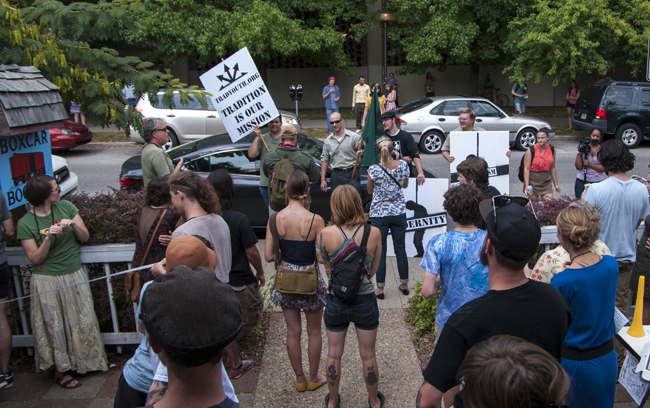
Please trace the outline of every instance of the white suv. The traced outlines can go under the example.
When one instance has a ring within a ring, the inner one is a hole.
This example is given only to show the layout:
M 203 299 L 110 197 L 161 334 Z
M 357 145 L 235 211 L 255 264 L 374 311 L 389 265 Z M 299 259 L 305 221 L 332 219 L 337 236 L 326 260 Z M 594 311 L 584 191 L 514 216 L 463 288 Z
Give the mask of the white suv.
M 155 117 L 163 118 L 169 130 L 169 137 L 171 144 L 175 146 L 208 136 L 226 132 L 225 128 L 218 113 L 208 97 L 206 100 L 208 107 L 204 108 L 196 101 L 190 101 L 187 106 L 180 105 L 180 93 L 174 91 L 173 100 L 175 109 L 164 108 L 160 103 L 155 108 L 150 102 L 146 93 L 137 103 L 135 109 L 146 118 Z M 280 111 L 283 119 L 283 125 L 294 125 L 299 133 L 301 129 L 300 119 L 295 114 L 285 111 Z M 142 136 L 136 129 L 130 128 L 129 138 L 136 143 L 144 143 Z M 164 94 L 160 91 L 159 98 Z

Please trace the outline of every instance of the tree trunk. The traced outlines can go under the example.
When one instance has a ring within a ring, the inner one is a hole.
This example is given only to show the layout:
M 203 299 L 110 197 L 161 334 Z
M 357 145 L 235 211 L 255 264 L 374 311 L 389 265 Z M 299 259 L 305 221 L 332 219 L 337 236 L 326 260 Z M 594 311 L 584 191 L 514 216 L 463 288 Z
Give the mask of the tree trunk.
M 468 85 L 469 83 L 468 97 L 472 97 L 480 94 L 481 92 L 479 89 L 479 65 L 472 63 L 470 66 L 470 71 Z

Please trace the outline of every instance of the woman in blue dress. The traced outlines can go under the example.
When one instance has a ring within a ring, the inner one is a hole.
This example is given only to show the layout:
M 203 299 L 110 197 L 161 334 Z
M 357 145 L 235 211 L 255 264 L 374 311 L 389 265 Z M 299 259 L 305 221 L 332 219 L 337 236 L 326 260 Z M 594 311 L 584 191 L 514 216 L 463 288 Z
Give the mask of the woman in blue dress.
M 569 303 L 574 317 L 564 341 L 562 352 L 562 366 L 572 378 L 572 386 L 566 401 L 571 408 L 610 408 L 614 405 L 615 389 L 617 378 L 617 359 L 613 344 L 613 338 L 615 334 L 614 314 L 618 272 L 618 265 L 614 257 L 598 255 L 590 251 L 601 230 L 600 218 L 594 223 L 588 214 L 596 210 L 584 200 L 572 203 L 560 213 L 557 219 L 558 237 L 560 243 L 570 256 L 570 263 L 563 273 L 555 275 L 551 282 L 565 297 Z

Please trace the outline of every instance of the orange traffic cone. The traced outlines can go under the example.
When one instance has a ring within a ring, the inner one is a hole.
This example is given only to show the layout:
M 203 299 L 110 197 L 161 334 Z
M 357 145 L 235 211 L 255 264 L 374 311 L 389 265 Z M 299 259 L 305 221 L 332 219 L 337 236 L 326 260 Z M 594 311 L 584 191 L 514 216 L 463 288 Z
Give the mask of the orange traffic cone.
M 644 337 L 645 335 L 642 322 L 643 320 L 643 305 L 645 282 L 645 277 L 640 275 L 639 280 L 636 303 L 633 321 L 627 333 L 633 337 Z

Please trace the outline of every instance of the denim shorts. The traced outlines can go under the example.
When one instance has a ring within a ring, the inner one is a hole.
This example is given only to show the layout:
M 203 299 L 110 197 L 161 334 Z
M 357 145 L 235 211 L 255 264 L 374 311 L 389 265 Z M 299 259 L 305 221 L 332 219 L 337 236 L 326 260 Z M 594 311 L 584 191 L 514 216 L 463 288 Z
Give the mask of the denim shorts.
M 331 332 L 342 332 L 347 330 L 350 322 L 354 323 L 357 329 L 370 331 L 378 328 L 379 322 L 379 314 L 377 302 L 374 293 L 372 296 L 355 300 L 349 303 L 338 299 L 334 296 L 328 296 L 327 304 L 324 313 L 324 321 L 326 329 Z
M 518 112 L 525 112 L 526 108 L 525 106 L 525 102 L 519 102 L 515 101 L 514 103 L 515 107 L 515 111 Z

